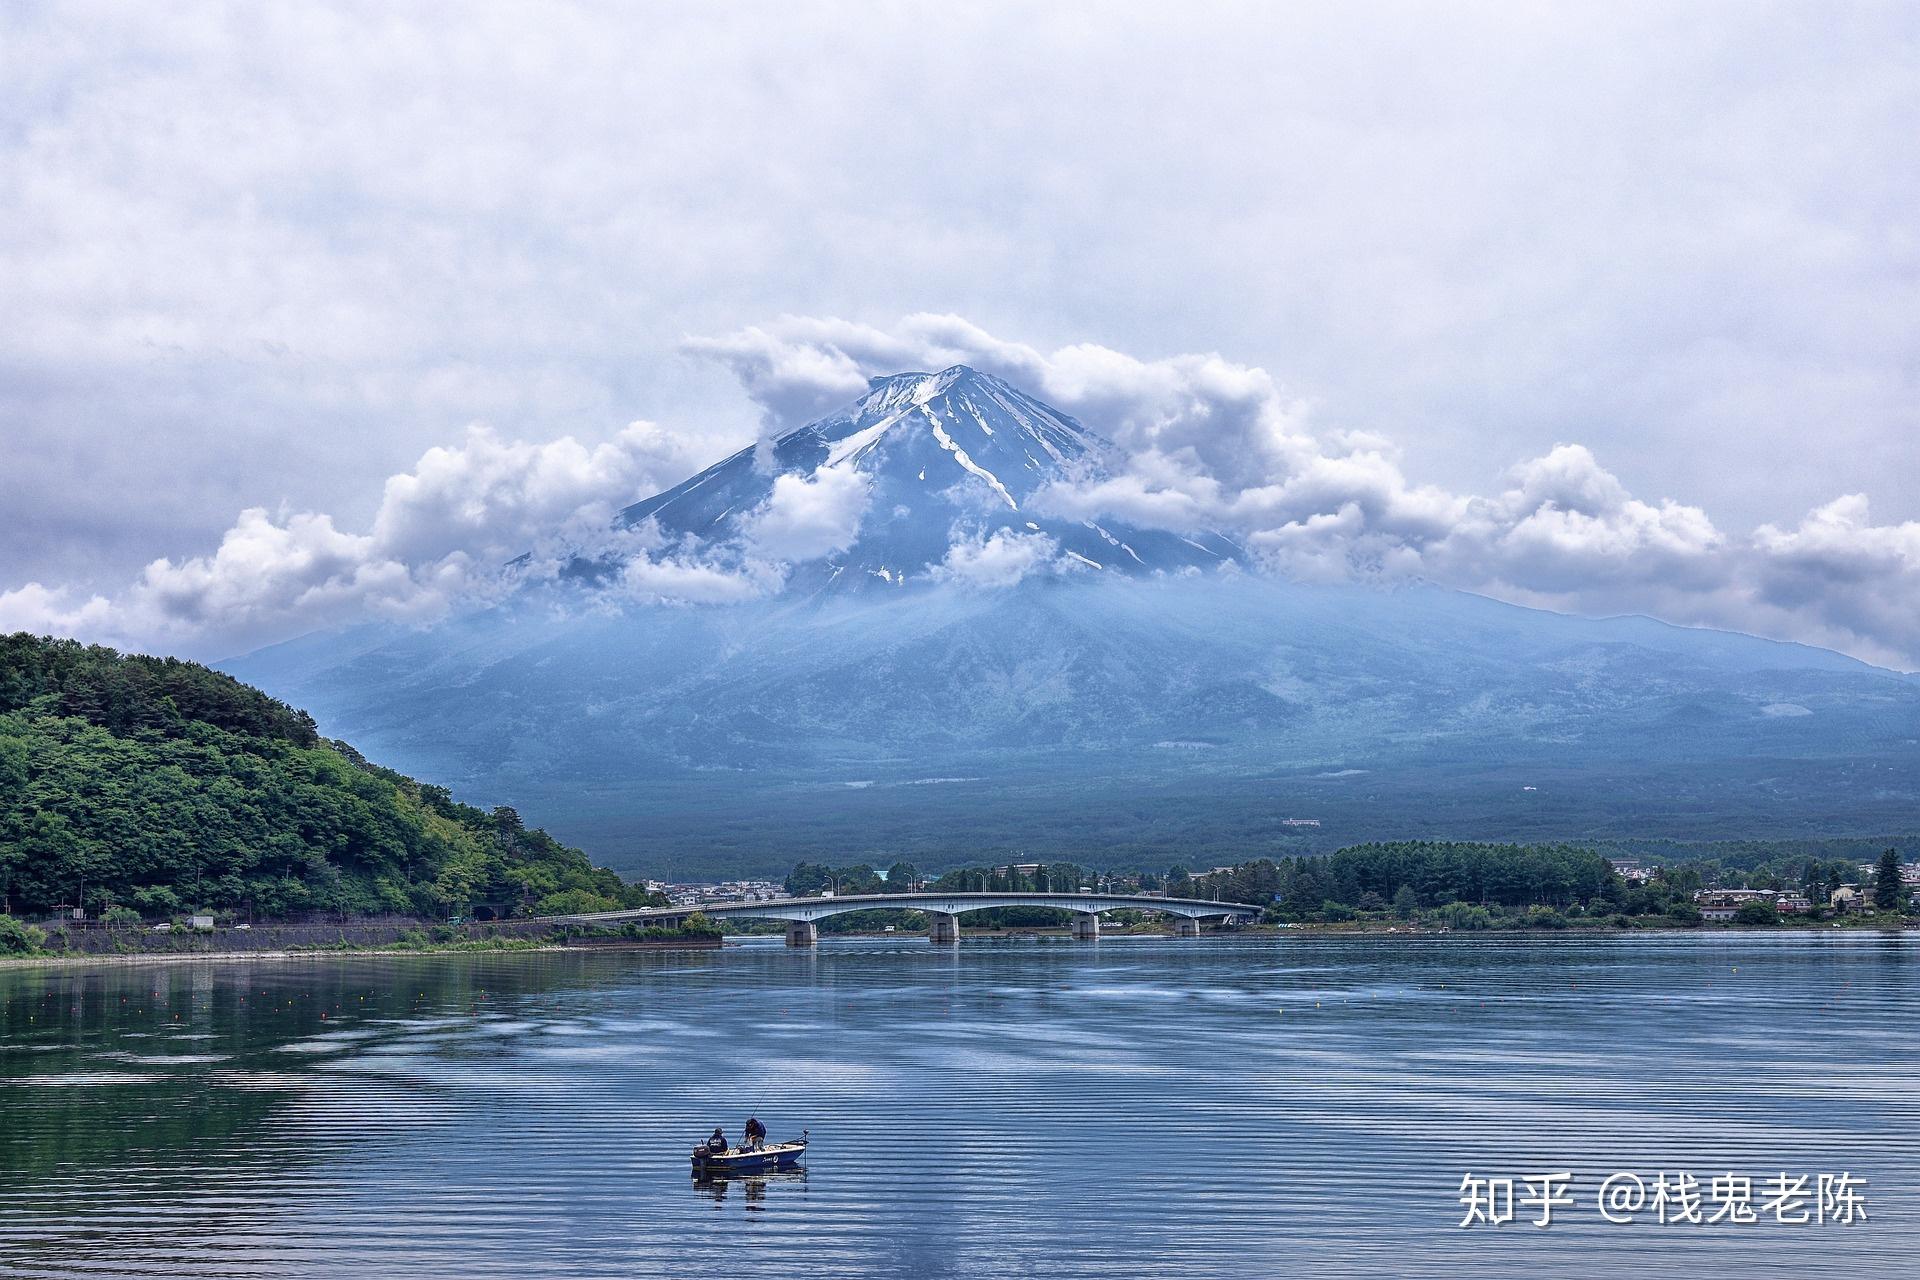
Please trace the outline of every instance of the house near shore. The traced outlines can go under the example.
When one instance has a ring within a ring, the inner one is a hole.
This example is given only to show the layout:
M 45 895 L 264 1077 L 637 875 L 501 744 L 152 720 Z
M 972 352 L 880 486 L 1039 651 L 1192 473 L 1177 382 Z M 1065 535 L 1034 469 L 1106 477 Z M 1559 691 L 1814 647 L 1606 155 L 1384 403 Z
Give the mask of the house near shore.
M 1712 922 L 1732 922 L 1741 906 L 1748 902 L 1763 902 L 1773 907 L 1778 914 L 1785 915 L 1805 914 L 1812 909 L 1812 903 L 1804 894 L 1792 891 L 1745 889 L 1713 889 L 1699 891 L 1694 894 L 1694 901 L 1704 920 Z

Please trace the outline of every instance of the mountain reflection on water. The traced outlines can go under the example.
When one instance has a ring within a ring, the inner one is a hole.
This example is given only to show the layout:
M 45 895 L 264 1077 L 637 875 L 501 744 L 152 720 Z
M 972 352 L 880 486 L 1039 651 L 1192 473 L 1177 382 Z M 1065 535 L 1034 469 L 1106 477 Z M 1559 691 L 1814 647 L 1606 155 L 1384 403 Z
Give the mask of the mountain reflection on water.
M 1920 1086 L 1920 968 L 1913 935 L 1780 933 L 1528 938 L 1107 939 L 929 946 L 917 938 L 831 941 L 812 953 L 756 943 L 717 952 L 455 956 L 0 971 L 0 1272 L 9 1275 L 667 1275 L 761 1264 L 818 1275 L 1552 1275 L 1902 1273 L 1920 1241 Z M 1867 1180 L 1868 1222 L 1851 1226 L 1606 1225 L 1591 1205 L 1600 1178 L 1618 1172 L 1850 1172 Z M 1459 1230 L 1461 1177 L 1546 1172 L 1572 1171 L 1577 1202 L 1543 1232 L 1525 1224 Z M 686 1155 L 718 1123 L 735 1139 L 750 1111 L 779 1139 L 812 1130 L 805 1174 L 697 1182 Z

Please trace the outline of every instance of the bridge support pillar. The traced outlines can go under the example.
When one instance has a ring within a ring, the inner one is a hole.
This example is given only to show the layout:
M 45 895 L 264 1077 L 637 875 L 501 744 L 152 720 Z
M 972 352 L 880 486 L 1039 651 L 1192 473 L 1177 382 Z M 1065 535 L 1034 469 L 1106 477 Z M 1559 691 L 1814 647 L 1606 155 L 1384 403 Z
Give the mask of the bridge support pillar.
M 1175 935 L 1179 937 L 1198 937 L 1202 933 L 1199 918 L 1181 916 L 1175 918 Z
M 811 947 L 817 945 L 818 935 L 817 925 L 811 921 L 790 921 L 787 928 L 787 944 L 791 947 Z
M 928 912 L 929 942 L 940 945 L 957 944 L 959 940 L 959 924 L 957 915 L 943 912 Z
M 1077 913 L 1072 920 L 1072 937 L 1077 940 L 1097 940 L 1100 935 L 1100 921 L 1097 913 Z

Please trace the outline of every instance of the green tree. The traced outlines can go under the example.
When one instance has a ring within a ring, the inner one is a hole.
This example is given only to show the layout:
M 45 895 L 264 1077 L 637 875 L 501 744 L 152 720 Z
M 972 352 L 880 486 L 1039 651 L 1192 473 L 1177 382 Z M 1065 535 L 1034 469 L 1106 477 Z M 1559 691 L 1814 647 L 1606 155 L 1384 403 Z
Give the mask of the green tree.
M 1779 922 L 1778 912 L 1773 903 L 1758 899 L 1751 899 L 1741 903 L 1734 913 L 1734 923 L 1746 926 L 1756 926 L 1773 925 Z
M 1802 891 L 1811 903 L 1822 904 L 1827 900 L 1824 892 L 1825 870 L 1819 859 L 1809 859 L 1806 863 L 1801 879 Z
M 617 899 L 597 894 L 583 888 L 572 888 L 551 893 L 540 899 L 534 907 L 534 915 L 574 915 L 607 912 L 620 910 L 622 905 Z
M 832 887 L 833 881 L 832 869 L 824 864 L 802 862 L 797 864 L 784 880 L 784 891 L 792 897 L 809 896 Z
M 1403 884 L 1395 891 L 1392 901 L 1392 910 L 1397 917 L 1403 920 L 1409 920 L 1419 908 L 1419 897 L 1410 885 Z
M 1883 852 L 1878 859 L 1874 888 L 1874 902 L 1878 911 L 1895 911 L 1900 908 L 1902 894 L 1901 865 L 1897 851 L 1890 847 Z
M 46 935 L 42 930 L 24 924 L 10 915 L 0 915 L 0 955 L 11 955 L 30 954 L 37 952 L 45 942 Z
M 1668 906 L 1665 914 L 1677 923 L 1690 926 L 1702 923 L 1703 916 L 1699 908 L 1692 903 L 1684 900 L 1676 900 Z
M 1440 908 L 1440 917 L 1449 928 L 1463 930 L 1482 930 L 1491 928 L 1494 923 L 1493 917 L 1486 907 L 1461 901 L 1454 901 Z
M 835 874 L 838 882 L 838 891 L 841 895 L 881 893 L 885 891 L 886 885 L 880 875 L 870 865 L 859 864 L 837 869 Z

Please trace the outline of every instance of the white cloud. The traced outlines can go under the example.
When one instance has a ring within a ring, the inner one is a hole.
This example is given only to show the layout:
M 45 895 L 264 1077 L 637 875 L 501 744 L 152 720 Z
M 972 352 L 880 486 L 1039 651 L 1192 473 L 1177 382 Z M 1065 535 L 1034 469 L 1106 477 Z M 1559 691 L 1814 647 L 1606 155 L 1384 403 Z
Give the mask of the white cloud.
M 1673 588 L 1705 587 L 1727 572 L 1727 541 L 1702 509 L 1669 501 L 1652 504 L 1635 498 L 1581 445 L 1559 445 L 1547 455 L 1512 468 L 1513 486 L 1495 500 L 1471 499 L 1460 508 L 1458 521 L 1434 540 L 1424 559 L 1437 573 L 1483 586 L 1505 584 L 1524 591 L 1580 593 L 1638 581 Z
M 654 557 L 642 553 L 627 560 L 620 575 L 619 592 L 624 598 L 641 603 L 676 604 L 727 604 L 740 602 L 778 591 L 785 581 L 779 567 L 751 559 L 738 568 L 692 558 Z
M 570 436 L 542 444 L 502 440 L 489 427 L 473 426 L 462 446 L 430 448 L 409 472 L 388 478 L 372 530 L 375 545 L 384 553 L 413 564 L 460 552 L 479 558 L 514 556 L 588 510 L 605 515 L 596 525 L 610 525 L 613 507 L 677 481 L 707 460 L 689 439 L 647 422 L 634 422 L 610 440 L 590 448 Z
M 745 540 L 750 550 L 758 556 L 776 561 L 799 562 L 815 559 L 846 548 L 854 541 L 871 498 L 868 478 L 848 464 L 821 468 L 810 476 L 785 474 L 775 477 L 770 497 L 745 521 Z
M 19 631 L 68 636 L 103 634 L 112 616 L 113 606 L 105 596 L 95 595 L 80 599 L 64 588 L 49 588 L 35 581 L 13 590 L 0 592 L 0 633 Z
M 1075 562 L 1063 557 L 1054 539 L 1042 533 L 1025 533 L 1001 529 L 987 535 L 975 532 L 957 537 L 950 545 L 941 563 L 933 572 L 934 578 L 976 588 L 995 589 L 1010 587 L 1035 574 L 1071 572 Z
M 262 508 L 244 510 L 212 555 L 179 561 L 159 560 L 150 564 L 130 594 L 129 604 L 136 617 L 143 615 L 171 630 L 188 633 L 219 630 L 247 634 L 262 624 L 321 625 L 335 617 L 354 619 L 363 614 L 428 617 L 445 603 L 434 591 L 432 581 L 418 581 L 409 566 L 382 553 L 373 537 L 341 532 L 326 514 L 301 513 L 277 519 Z
M 35 582 L 0 596 L 0 625 L 144 647 L 163 645 L 216 654 L 301 633 L 375 618 L 428 624 L 455 609 L 497 601 L 525 578 L 551 578 L 577 555 L 611 556 L 628 566 L 621 588 L 636 598 L 700 601 L 746 598 L 778 584 L 762 566 L 742 574 L 664 550 L 650 525 L 628 530 L 614 525 L 616 507 L 679 479 L 703 459 L 684 437 L 638 421 L 600 445 L 588 447 L 569 436 L 539 444 L 504 440 L 487 427 L 471 427 L 462 445 L 430 448 L 411 471 L 388 478 L 368 533 L 345 532 L 328 513 L 242 511 L 211 554 L 154 561 L 118 596 L 69 603 L 70 593 Z M 506 561 L 523 553 L 530 561 L 510 570 Z
M 1874 526 L 1866 496 L 1847 495 L 1813 511 L 1790 531 L 1765 524 L 1753 536 L 1758 555 L 1753 593 L 1763 605 L 1797 621 L 1810 620 L 1825 630 L 1805 637 L 1897 665 L 1920 666 L 1920 521 Z
M 724 363 L 762 410 L 762 435 L 772 435 L 816 419 L 865 391 L 865 381 L 856 358 L 842 348 L 850 341 L 872 358 L 871 350 L 858 343 L 865 330 L 842 322 L 789 318 L 779 324 L 779 335 L 754 325 L 724 337 L 687 339 L 681 346 L 684 352 Z M 815 340 L 795 343 L 790 336 L 796 330 L 806 330 Z

